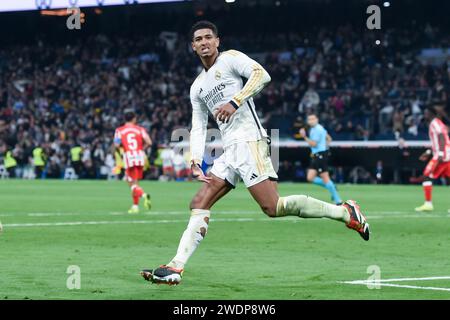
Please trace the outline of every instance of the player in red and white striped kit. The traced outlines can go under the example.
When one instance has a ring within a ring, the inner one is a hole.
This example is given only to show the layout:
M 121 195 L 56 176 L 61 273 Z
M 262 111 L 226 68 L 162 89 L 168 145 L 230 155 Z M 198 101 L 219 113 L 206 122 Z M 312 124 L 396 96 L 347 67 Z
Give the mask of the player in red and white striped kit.
M 442 177 L 450 177 L 450 140 L 447 127 L 439 117 L 439 109 L 433 108 L 428 108 L 425 112 L 425 119 L 429 124 L 429 135 L 431 142 L 432 148 L 421 155 L 420 159 L 424 161 L 428 160 L 430 154 L 432 158 L 428 163 L 423 173 L 424 177 L 423 186 L 425 198 L 425 203 L 421 206 L 414 209 L 417 211 L 433 211 L 432 196 L 432 180 Z
M 151 139 L 145 129 L 137 125 L 137 115 L 131 111 L 127 111 L 124 116 L 126 123 L 122 126 L 116 129 L 114 139 L 115 148 L 123 147 L 124 151 L 123 156 L 124 165 L 126 170 L 126 177 L 132 192 L 133 204 L 128 213 L 139 213 L 139 199 L 143 197 L 145 208 L 150 209 L 151 205 L 150 199 L 150 195 L 146 193 L 139 185 L 139 180 L 143 179 L 143 174 L 146 156 L 145 155 L 144 150 L 152 145 Z

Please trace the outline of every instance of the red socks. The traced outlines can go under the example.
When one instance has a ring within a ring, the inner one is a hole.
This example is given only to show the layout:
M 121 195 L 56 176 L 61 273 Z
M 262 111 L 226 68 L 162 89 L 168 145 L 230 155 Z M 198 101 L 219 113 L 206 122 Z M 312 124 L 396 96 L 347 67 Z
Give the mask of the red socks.
M 132 189 L 132 193 L 133 203 L 134 205 L 138 205 L 139 204 L 139 200 L 142 196 L 144 194 L 144 190 L 141 187 L 137 186 L 132 186 L 131 189 Z
M 432 182 L 430 181 L 424 181 L 422 185 L 423 185 L 423 188 L 425 197 L 425 201 L 430 202 L 432 201 Z

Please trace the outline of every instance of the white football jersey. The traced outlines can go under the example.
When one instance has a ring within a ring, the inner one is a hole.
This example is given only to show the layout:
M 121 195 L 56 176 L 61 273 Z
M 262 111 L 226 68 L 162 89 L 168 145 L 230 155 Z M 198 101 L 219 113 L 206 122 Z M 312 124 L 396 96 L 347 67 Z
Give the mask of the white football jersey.
M 190 98 L 193 110 L 190 142 L 191 148 L 191 159 L 201 161 L 204 153 L 208 118 L 208 112 L 214 115 L 218 108 L 232 100 L 239 107 L 227 123 L 217 121 L 222 137 L 224 148 L 238 142 L 247 141 L 256 141 L 268 136 L 264 128 L 263 128 L 255 110 L 255 105 L 252 97 L 262 90 L 271 79 L 269 75 L 260 64 L 246 55 L 236 50 L 231 50 L 220 53 L 215 62 L 208 70 L 204 69 L 195 80 L 190 89 Z

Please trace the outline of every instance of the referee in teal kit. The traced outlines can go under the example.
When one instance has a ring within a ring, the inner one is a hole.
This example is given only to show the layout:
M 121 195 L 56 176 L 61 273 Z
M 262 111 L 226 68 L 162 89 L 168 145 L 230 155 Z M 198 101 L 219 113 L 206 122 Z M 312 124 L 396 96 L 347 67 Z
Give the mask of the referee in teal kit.
M 328 148 L 327 144 L 331 141 L 331 138 L 324 127 L 319 124 L 319 120 L 316 114 L 309 114 L 307 120 L 307 122 L 310 128 L 309 137 L 306 135 L 306 131 L 304 128 L 300 129 L 300 135 L 307 142 L 311 149 L 311 162 L 307 172 L 307 180 L 311 182 L 327 189 L 331 193 L 332 201 L 336 204 L 341 204 L 342 201 L 333 182 L 330 178 L 328 170 Z

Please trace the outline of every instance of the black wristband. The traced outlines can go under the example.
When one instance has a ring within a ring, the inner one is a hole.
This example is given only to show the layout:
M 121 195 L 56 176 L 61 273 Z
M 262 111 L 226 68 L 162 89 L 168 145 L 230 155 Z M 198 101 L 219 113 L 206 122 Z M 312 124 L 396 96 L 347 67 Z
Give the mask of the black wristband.
M 229 103 L 237 110 L 239 107 L 233 100 L 232 101 L 231 99 Z

